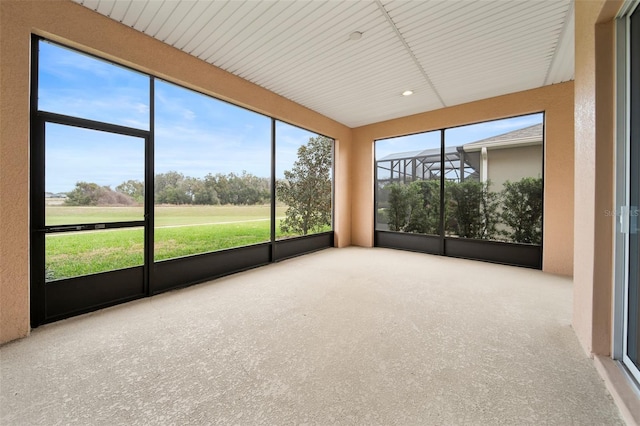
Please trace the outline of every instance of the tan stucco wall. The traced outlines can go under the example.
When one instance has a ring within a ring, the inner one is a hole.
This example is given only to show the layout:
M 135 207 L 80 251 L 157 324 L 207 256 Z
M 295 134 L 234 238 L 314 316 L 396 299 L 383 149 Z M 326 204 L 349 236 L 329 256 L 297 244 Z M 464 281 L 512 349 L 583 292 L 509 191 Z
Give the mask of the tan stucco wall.
M 545 198 L 543 271 L 570 276 L 573 272 L 573 205 L 566 200 L 573 200 L 573 159 L 574 155 L 573 136 L 573 82 L 565 83 L 479 101 L 356 128 L 353 133 L 354 153 L 351 163 L 353 202 L 352 244 L 367 247 L 373 246 L 373 145 L 375 139 L 391 137 L 524 114 L 545 111 Z
M 615 97 L 614 75 L 615 29 L 613 20 L 621 5 L 621 1 L 589 0 L 577 0 L 575 10 L 575 174 L 576 179 L 575 198 L 575 218 L 573 326 L 580 341 L 587 352 L 602 355 L 609 355 L 611 348 L 613 273 L 613 242 L 614 218 L 603 212 L 613 210 L 614 178 L 614 131 Z
M 500 149 L 488 149 L 487 156 L 487 160 L 488 178 L 491 183 L 491 190 L 496 192 L 502 190 L 506 181 L 514 182 L 518 181 L 524 177 L 542 177 L 543 167 L 543 149 L 542 145 L 529 146 Z
M 27 335 L 29 331 L 28 225 L 29 111 L 30 35 L 35 33 L 165 79 L 309 129 L 336 139 L 335 194 L 335 227 L 336 245 L 341 247 L 350 245 L 351 223 L 349 173 L 351 141 L 351 129 L 275 94 L 225 72 L 70 1 L 22 1 L 0 0 L 0 251 L 0 343 Z

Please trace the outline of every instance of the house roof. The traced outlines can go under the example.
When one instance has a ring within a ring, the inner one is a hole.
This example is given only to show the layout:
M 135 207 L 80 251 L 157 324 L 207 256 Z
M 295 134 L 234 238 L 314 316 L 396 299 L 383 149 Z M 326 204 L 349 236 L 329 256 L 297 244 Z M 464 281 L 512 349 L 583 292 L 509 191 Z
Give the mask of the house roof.
M 466 152 L 471 152 L 479 150 L 483 147 L 496 149 L 497 148 L 509 148 L 517 146 L 539 145 L 542 144 L 543 138 L 543 124 L 542 123 L 494 136 L 470 143 L 464 145 L 463 148 Z
M 199 0 L 74 0 L 82 5 L 132 28 L 344 124 L 353 127 L 571 80 L 574 73 L 574 0 L 532 1 L 510 1 L 374 0 L 370 1 L 298 0 L 245 1 Z M 410 96 L 401 96 L 406 89 L 415 92 Z
M 480 151 L 482 147 L 493 148 L 504 148 L 518 146 L 537 145 L 542 144 L 543 138 L 543 124 L 540 123 L 473 142 L 459 146 L 449 146 L 445 147 L 445 156 L 457 155 L 461 148 L 466 152 Z M 390 154 L 376 161 L 379 162 L 426 157 L 432 157 L 433 161 L 439 161 L 440 151 L 439 147 L 430 149 L 396 153 Z

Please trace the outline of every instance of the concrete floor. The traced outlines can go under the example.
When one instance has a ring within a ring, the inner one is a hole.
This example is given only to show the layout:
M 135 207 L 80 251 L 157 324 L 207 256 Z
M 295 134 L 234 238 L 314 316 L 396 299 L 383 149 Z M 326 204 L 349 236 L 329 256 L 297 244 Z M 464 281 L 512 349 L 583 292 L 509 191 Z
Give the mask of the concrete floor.
M 384 249 L 330 249 L 198 285 L 34 329 L 31 337 L 0 347 L 0 425 L 233 424 L 295 424 L 438 425 L 443 424 L 498 425 L 622 425 L 619 413 L 589 358 L 584 354 L 571 327 L 571 280 L 532 270 Z

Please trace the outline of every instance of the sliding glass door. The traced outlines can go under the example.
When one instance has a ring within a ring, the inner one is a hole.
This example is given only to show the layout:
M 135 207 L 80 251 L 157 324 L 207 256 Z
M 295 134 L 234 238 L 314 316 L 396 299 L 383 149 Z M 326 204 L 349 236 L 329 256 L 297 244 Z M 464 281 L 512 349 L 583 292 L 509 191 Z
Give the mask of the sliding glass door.
M 626 183 L 627 193 L 627 202 L 621 213 L 622 233 L 627 236 L 626 241 L 626 282 L 624 294 L 624 327 L 623 362 L 636 378 L 640 382 L 640 229 L 638 221 L 640 205 L 640 12 L 638 8 L 626 20 L 628 39 L 629 66 L 628 83 L 628 137 L 625 142 L 628 159 Z

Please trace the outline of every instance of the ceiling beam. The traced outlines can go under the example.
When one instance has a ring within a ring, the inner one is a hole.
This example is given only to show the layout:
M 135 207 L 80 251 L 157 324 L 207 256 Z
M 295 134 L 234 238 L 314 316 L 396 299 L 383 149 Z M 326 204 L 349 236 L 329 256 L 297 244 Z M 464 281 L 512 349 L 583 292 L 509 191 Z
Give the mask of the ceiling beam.
M 442 107 L 446 107 L 447 105 L 434 85 L 426 71 L 418 60 L 410 47 L 405 39 L 384 7 L 380 0 L 375 0 L 378 8 L 394 31 L 400 41 L 416 66 L 438 99 L 442 106 Z

